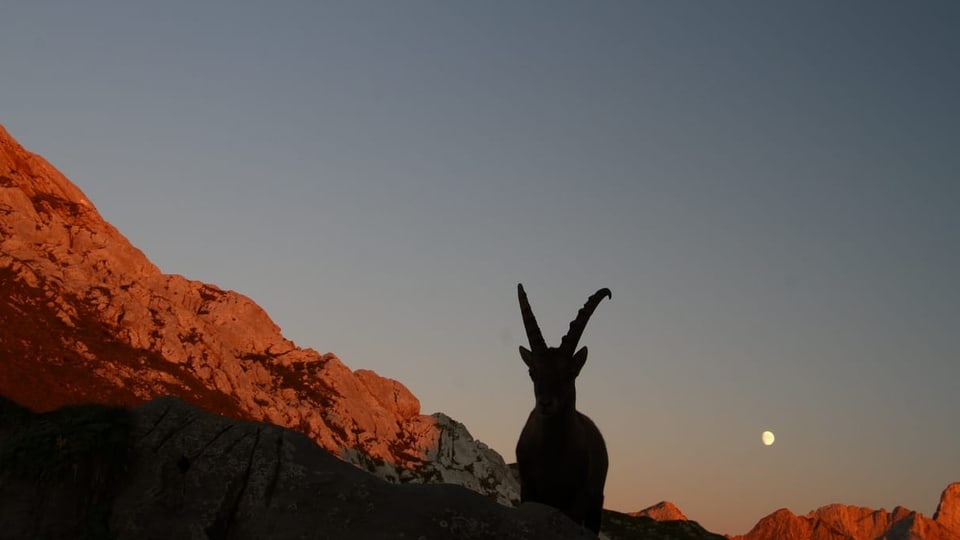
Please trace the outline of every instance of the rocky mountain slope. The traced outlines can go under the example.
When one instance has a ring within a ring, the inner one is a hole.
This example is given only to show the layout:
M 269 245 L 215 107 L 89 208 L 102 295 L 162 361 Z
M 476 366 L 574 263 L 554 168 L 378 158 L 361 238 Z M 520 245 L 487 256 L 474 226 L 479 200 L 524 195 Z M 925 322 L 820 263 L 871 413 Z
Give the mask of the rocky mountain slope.
M 466 428 L 443 414 L 421 415 L 419 400 L 400 383 L 365 370 L 350 371 L 336 356 L 298 347 L 284 337 L 265 312 L 246 296 L 176 275 L 164 274 L 101 216 L 85 194 L 43 158 L 27 151 L 0 126 L 0 290 L 5 291 L 0 303 L 0 393 L 39 412 L 68 404 L 89 402 L 134 406 L 157 396 L 176 395 L 208 411 L 237 418 L 269 422 L 301 432 L 327 450 L 386 479 L 398 481 L 441 481 L 462 484 L 506 504 L 518 500 L 518 486 L 498 454 L 472 438 Z

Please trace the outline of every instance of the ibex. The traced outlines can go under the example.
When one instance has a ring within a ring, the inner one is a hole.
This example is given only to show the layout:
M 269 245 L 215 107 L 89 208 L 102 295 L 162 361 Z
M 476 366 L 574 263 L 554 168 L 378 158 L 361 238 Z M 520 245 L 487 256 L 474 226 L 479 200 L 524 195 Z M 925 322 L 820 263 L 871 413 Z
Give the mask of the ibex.
M 557 348 L 547 347 L 522 285 L 518 284 L 518 294 L 522 317 L 530 345 L 530 351 L 521 346 L 519 350 L 534 385 L 536 403 L 521 433 L 516 450 L 521 486 L 521 502 L 535 501 L 557 508 L 576 522 L 599 534 L 605 479 L 608 467 L 608 459 L 604 441 L 598 429 L 590 419 L 576 410 L 575 380 L 587 360 L 587 348 L 575 349 L 591 315 L 604 297 L 613 298 L 610 289 L 602 288 L 592 295 L 580 310 Z

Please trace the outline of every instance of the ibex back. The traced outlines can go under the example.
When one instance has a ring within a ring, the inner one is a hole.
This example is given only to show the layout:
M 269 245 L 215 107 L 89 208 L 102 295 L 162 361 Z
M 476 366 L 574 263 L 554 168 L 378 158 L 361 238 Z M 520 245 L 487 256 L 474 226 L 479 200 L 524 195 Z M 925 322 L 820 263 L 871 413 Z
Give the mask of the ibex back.
M 591 296 L 571 324 L 559 347 L 547 347 L 521 283 L 518 288 L 521 313 L 531 349 L 520 347 L 520 354 L 533 381 L 536 404 L 529 416 L 518 441 L 516 451 L 521 483 L 521 502 L 535 501 L 555 507 L 578 523 L 598 534 L 600 529 L 605 479 L 608 466 L 608 459 L 604 441 L 598 429 L 590 419 L 576 410 L 575 380 L 587 359 L 587 348 L 575 349 L 591 315 L 604 297 L 613 298 L 608 288 L 601 289 Z

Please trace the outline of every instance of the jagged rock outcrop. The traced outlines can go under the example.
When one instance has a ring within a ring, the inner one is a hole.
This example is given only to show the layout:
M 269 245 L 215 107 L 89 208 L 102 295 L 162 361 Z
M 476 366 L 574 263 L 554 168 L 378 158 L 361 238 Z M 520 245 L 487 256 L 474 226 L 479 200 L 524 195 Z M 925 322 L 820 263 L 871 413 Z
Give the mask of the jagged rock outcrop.
M 265 421 L 300 431 L 332 453 L 392 480 L 457 481 L 507 504 L 518 500 L 518 487 L 497 454 L 473 439 L 463 426 L 441 415 L 421 415 L 419 401 L 400 383 L 363 370 L 351 371 L 334 355 L 301 348 L 283 337 L 280 330 L 259 306 L 241 294 L 179 276 L 164 274 L 102 217 L 84 194 L 44 159 L 23 149 L 0 125 L 0 287 L 5 293 L 0 302 L 0 392 L 35 410 L 49 410 L 67 404 L 93 402 L 133 406 L 160 395 L 176 395 L 206 410 L 237 418 Z
M 36 415 L 0 396 L 0 539 L 44 538 L 53 539 L 100 538 L 130 539 L 167 538 L 207 540 L 268 538 L 278 540 L 308 538 L 379 539 L 395 538 L 521 539 L 569 539 L 594 537 L 555 509 L 529 503 L 514 510 L 457 485 L 393 485 L 337 459 L 300 433 L 269 424 L 235 420 L 202 411 L 175 398 L 158 398 L 132 410 L 94 405 L 76 406 Z
M 637 512 L 628 513 L 635 517 L 648 517 L 658 521 L 688 521 L 687 516 L 675 505 L 668 501 L 662 501 Z
M 890 511 L 838 504 L 833 504 L 821 507 L 802 516 L 795 515 L 787 509 L 780 509 L 762 519 L 745 535 L 729 537 L 733 540 L 763 540 L 786 539 L 829 540 L 960 540 L 960 530 L 948 520 L 930 519 L 917 512 L 898 506 Z M 956 500 L 947 495 L 952 488 L 948 487 L 941 499 L 941 507 L 947 515 L 957 511 Z M 952 483 L 951 487 L 960 485 Z
M 933 518 L 938 524 L 948 529 L 955 531 L 960 535 L 960 482 L 956 482 L 951 484 L 942 492 L 938 506 Z

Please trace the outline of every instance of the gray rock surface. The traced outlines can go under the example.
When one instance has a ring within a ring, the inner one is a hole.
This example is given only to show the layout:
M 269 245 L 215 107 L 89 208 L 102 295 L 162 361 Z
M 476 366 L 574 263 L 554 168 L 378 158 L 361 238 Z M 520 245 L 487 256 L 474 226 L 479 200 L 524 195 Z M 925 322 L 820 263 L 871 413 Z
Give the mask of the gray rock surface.
M 568 539 L 593 537 L 553 509 L 539 505 L 525 505 L 513 510 L 463 487 L 452 485 L 391 484 L 339 460 L 300 433 L 269 424 L 231 419 L 201 411 L 176 398 L 159 398 L 132 410 L 99 406 L 72 407 L 37 415 L 4 400 L 0 414 L 0 539 L 42 538 L 191 539 L 447 539 Z

